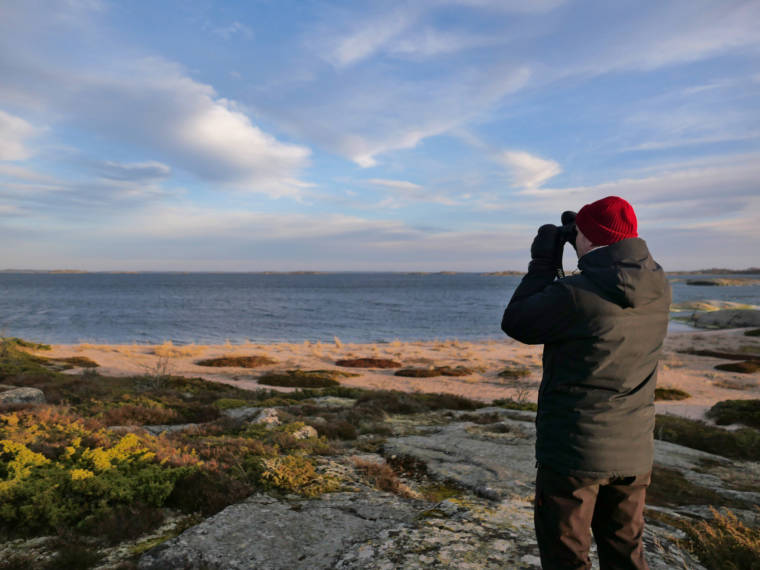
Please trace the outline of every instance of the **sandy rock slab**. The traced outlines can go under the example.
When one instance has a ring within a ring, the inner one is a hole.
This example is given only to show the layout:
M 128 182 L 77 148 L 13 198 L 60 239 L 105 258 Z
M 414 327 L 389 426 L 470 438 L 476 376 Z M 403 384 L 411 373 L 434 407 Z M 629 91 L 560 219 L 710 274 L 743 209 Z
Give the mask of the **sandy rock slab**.
M 420 510 L 416 504 L 385 493 L 333 493 L 314 500 L 300 499 L 286 501 L 263 495 L 255 495 L 242 503 L 228 507 L 221 512 L 143 555 L 138 566 L 140 570 L 163 570 L 171 568 L 181 568 L 187 570 L 245 570 L 258 568 L 275 569 L 323 569 L 334 568 L 337 560 L 355 545 L 392 527 L 400 527 L 413 521 Z

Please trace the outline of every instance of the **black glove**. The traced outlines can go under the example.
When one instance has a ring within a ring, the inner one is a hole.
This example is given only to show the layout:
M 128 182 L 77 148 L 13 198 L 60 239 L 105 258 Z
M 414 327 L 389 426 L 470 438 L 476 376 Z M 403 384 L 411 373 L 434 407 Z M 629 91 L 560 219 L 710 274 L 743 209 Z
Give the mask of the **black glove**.
M 547 224 L 540 227 L 536 236 L 531 246 L 531 254 L 532 260 L 551 266 L 555 265 L 556 254 L 559 244 L 560 228 L 552 224 Z
M 577 230 L 576 225 L 575 227 L 576 212 L 570 211 L 564 211 L 561 216 L 561 220 L 562 226 L 560 230 L 561 234 L 561 238 L 560 239 L 562 243 L 567 242 L 571 244 L 573 248 L 577 250 L 576 246 Z

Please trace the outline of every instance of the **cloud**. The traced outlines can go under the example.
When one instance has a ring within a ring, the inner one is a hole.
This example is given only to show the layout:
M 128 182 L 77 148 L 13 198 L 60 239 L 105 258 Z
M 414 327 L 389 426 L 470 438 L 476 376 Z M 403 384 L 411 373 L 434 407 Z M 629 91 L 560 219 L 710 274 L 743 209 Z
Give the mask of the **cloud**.
M 235 21 L 226 26 L 214 28 L 213 33 L 225 40 L 229 40 L 234 36 L 238 34 L 248 39 L 253 37 L 253 31 L 246 25 L 238 21 Z
M 206 181 L 245 191 L 266 193 L 271 196 L 298 196 L 306 184 L 296 178 L 308 161 L 311 151 L 306 147 L 282 142 L 254 125 L 241 107 L 235 102 L 218 96 L 211 86 L 191 79 L 178 64 L 159 58 L 148 57 L 136 61 L 113 59 L 108 69 L 95 69 L 51 67 L 41 60 L 29 59 L 22 63 L 4 58 L 0 51 L 0 65 L 6 66 L 6 92 L 0 91 L 0 103 L 4 97 L 18 101 L 31 99 L 62 124 L 69 124 L 119 143 L 130 143 L 172 165 L 190 172 Z M 5 151 L 11 156 L 25 156 L 17 143 Z M 28 127 L 14 122 L 16 131 L 28 136 Z
M 557 162 L 539 157 L 526 152 L 518 151 L 503 151 L 499 158 L 511 171 L 513 185 L 519 187 L 529 189 L 536 189 L 549 179 L 559 174 L 562 170 L 560 166 Z
M 103 161 L 96 165 L 96 170 L 102 177 L 113 180 L 128 181 L 136 182 L 139 181 L 148 181 L 166 178 L 171 174 L 171 168 L 163 163 L 153 161 L 137 163 L 122 163 L 110 161 Z
M 422 188 L 420 185 L 408 181 L 373 178 L 365 181 L 371 184 L 397 190 L 412 190 L 410 191 L 418 190 Z
M 34 153 L 27 147 L 27 141 L 40 133 L 42 130 L 35 127 L 22 118 L 12 115 L 0 110 L 0 161 L 17 161 L 24 160 L 30 157 Z

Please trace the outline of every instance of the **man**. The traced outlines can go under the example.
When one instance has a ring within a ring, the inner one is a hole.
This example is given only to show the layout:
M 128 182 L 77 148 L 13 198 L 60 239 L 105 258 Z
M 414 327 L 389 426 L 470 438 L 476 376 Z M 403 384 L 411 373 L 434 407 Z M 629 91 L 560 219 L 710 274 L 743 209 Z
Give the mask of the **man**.
M 529 269 L 503 313 L 502 330 L 510 336 L 527 344 L 544 344 L 543 375 L 538 398 L 536 458 L 537 470 L 534 520 L 543 569 L 589 569 L 590 527 L 595 537 L 602 569 L 647 568 L 642 543 L 644 502 L 653 459 L 654 397 L 657 364 L 666 332 L 671 295 L 669 284 L 661 267 L 652 258 L 644 241 L 638 238 L 636 216 L 629 202 L 613 195 L 584 206 L 574 219 L 578 234 L 573 244 L 579 257 L 580 273 L 555 280 L 561 261 L 561 229 L 554 225 L 542 225 L 532 245 Z

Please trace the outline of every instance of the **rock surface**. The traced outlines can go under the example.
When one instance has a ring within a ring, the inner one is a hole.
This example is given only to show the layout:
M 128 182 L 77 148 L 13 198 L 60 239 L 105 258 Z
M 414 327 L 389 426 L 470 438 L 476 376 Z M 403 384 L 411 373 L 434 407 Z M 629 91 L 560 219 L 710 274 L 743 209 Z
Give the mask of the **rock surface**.
M 141 570 L 170 568 L 203 569 L 317 569 L 474 568 L 541 568 L 533 527 L 532 508 L 534 469 L 533 449 L 535 437 L 532 413 L 486 407 L 475 412 L 450 413 L 447 424 L 440 415 L 418 419 L 416 424 L 405 426 L 407 435 L 388 439 L 381 450 L 387 461 L 422 465 L 427 477 L 465 490 L 458 496 L 437 503 L 403 498 L 357 485 L 352 492 L 329 493 L 318 499 L 284 498 L 256 495 L 242 503 L 234 505 L 143 555 L 138 565 Z M 739 470 L 747 473 L 748 481 L 757 476 L 760 465 L 746 461 L 732 469 L 732 461 L 658 440 L 656 464 L 681 471 L 689 481 L 719 491 L 725 496 L 758 503 L 758 493 L 733 491 L 728 484 Z M 684 568 L 699 570 L 704 568 L 677 544 L 680 532 L 651 518 L 645 530 L 644 540 L 648 563 L 653 570 Z M 680 507 L 684 514 L 707 508 L 700 505 Z M 334 470 L 350 471 L 349 461 L 342 465 L 333 463 Z M 657 507 L 652 509 L 678 516 L 676 511 Z M 598 567 L 593 546 L 594 569 Z
M 0 404 L 41 404 L 46 402 L 44 393 L 39 389 L 27 387 L 18 387 L 3 385 L 0 389 Z
M 696 312 L 690 318 L 690 323 L 697 327 L 704 328 L 731 328 L 754 327 L 760 326 L 760 310 L 725 309 L 721 310 L 704 312 Z
M 386 493 L 334 493 L 314 500 L 300 499 L 287 501 L 257 494 L 244 502 L 227 508 L 177 537 L 146 553 L 139 561 L 139 570 L 164 570 L 168 568 L 237 570 L 258 568 L 307 569 L 334 568 L 338 559 L 357 542 L 363 542 L 389 528 L 410 523 L 420 509 L 410 502 Z

